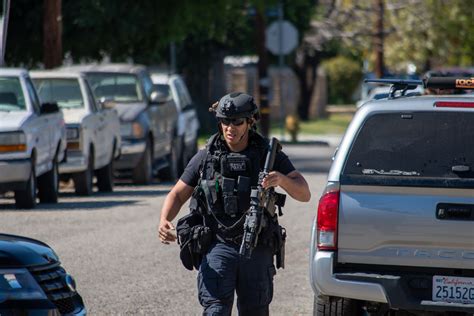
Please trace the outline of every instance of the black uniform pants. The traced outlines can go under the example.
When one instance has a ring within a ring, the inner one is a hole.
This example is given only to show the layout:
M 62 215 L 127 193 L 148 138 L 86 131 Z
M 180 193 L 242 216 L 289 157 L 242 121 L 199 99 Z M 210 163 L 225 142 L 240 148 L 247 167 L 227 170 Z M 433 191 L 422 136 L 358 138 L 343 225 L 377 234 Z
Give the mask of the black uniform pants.
M 276 272 L 273 262 L 273 254 L 271 248 L 260 246 L 254 250 L 250 259 L 241 258 L 239 255 L 239 246 L 237 245 L 218 242 L 211 246 L 208 252 L 204 257 L 200 266 L 198 277 L 198 284 L 199 300 L 204 309 L 203 315 L 231 315 L 232 308 L 234 297 L 234 292 L 237 292 L 237 304 L 239 315 L 269 315 L 269 305 L 272 300 L 273 294 L 273 278 Z

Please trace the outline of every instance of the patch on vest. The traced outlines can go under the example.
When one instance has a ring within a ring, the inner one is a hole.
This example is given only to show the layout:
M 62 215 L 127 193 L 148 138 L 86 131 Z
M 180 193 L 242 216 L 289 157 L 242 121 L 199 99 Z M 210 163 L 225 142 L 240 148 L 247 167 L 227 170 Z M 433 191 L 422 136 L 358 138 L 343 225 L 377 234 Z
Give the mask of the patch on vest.
M 244 162 L 229 162 L 229 166 L 230 170 L 235 172 L 242 171 L 246 171 L 246 163 Z
M 222 157 L 221 163 L 221 171 L 224 177 L 230 177 L 236 179 L 240 175 L 247 176 L 250 171 L 250 161 L 246 156 L 234 153 Z

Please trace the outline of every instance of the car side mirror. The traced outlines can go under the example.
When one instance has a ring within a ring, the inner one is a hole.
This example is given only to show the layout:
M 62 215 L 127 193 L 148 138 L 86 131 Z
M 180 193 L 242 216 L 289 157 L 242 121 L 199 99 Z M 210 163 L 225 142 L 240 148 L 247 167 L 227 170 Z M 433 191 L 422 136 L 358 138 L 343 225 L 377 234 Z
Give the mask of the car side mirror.
M 150 95 L 150 100 L 152 104 L 163 104 L 167 102 L 168 98 L 166 95 L 158 91 L 153 91 Z
M 59 112 L 59 107 L 57 103 L 55 102 L 49 102 L 47 103 L 42 103 L 40 113 L 42 114 L 46 114 Z
M 190 103 L 188 104 L 181 109 L 181 111 L 185 112 L 187 111 L 191 111 L 196 109 L 196 105 L 194 103 Z

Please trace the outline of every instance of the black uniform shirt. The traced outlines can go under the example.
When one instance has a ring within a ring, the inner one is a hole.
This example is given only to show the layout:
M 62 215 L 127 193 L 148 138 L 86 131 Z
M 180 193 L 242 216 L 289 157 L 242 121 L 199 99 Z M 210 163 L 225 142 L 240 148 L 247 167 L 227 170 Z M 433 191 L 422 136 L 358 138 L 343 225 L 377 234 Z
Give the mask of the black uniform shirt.
M 200 175 L 199 172 L 199 168 L 206 158 L 207 150 L 202 148 L 190 161 L 184 171 L 180 178 L 184 182 L 188 185 L 193 187 L 197 186 Z M 286 175 L 295 170 L 295 168 L 291 162 L 286 154 L 281 151 L 277 153 L 275 159 L 273 169 L 274 170 Z M 248 147 L 239 153 L 248 157 L 249 149 Z

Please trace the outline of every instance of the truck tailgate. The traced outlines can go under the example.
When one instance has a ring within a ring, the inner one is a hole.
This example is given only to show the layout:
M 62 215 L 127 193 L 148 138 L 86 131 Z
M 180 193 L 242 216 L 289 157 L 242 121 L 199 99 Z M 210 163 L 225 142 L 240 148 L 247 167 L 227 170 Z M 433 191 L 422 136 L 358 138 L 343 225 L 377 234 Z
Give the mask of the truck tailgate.
M 474 189 L 385 186 L 357 185 L 341 185 L 340 190 L 339 221 L 338 228 L 338 252 L 337 259 L 339 263 L 352 263 L 428 267 L 448 267 L 464 269 L 474 269 Z

